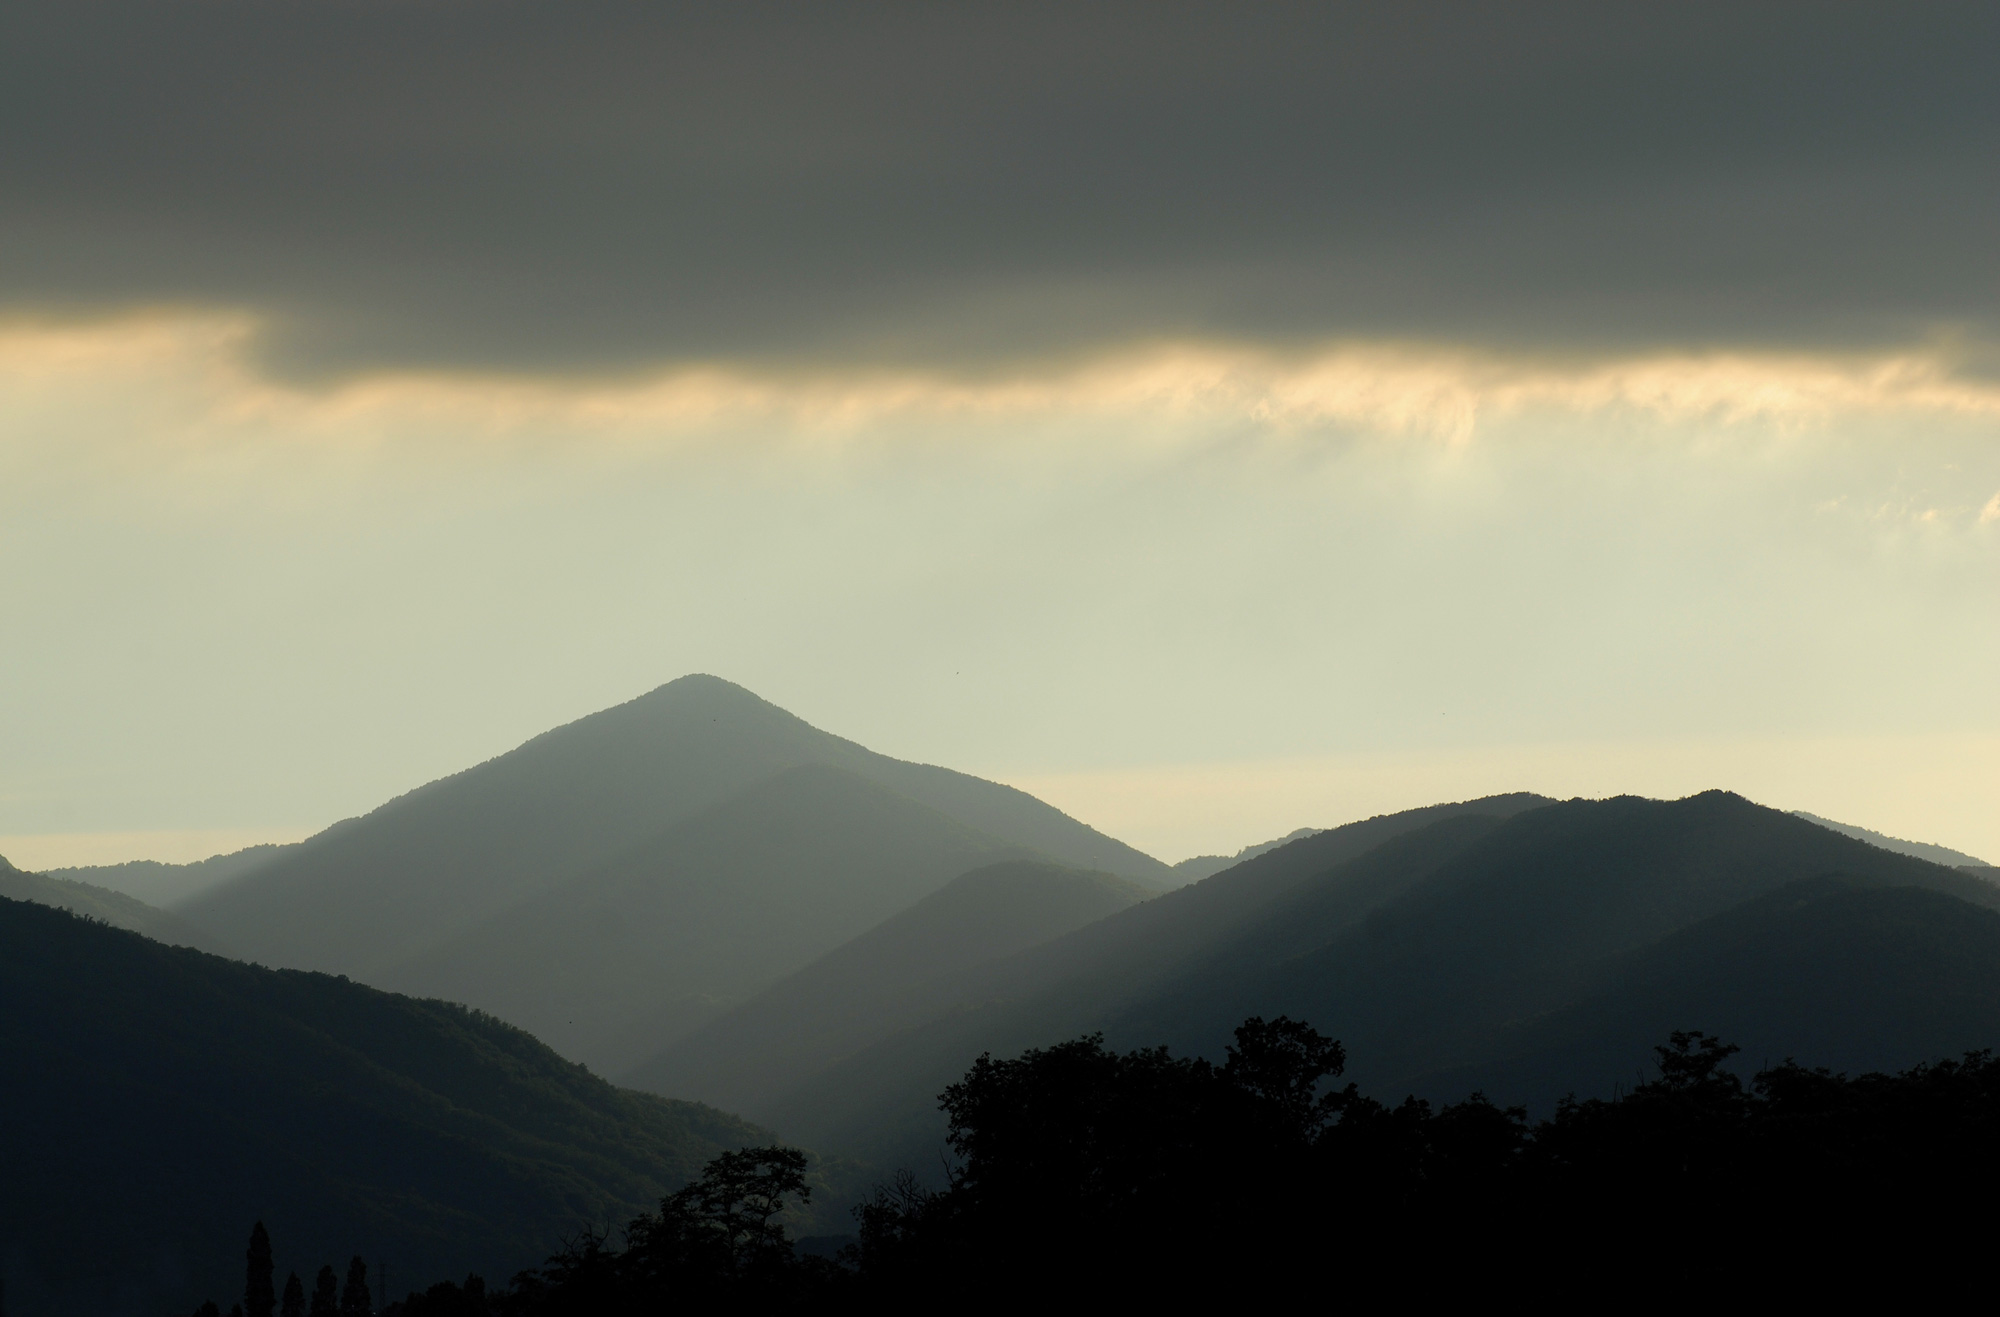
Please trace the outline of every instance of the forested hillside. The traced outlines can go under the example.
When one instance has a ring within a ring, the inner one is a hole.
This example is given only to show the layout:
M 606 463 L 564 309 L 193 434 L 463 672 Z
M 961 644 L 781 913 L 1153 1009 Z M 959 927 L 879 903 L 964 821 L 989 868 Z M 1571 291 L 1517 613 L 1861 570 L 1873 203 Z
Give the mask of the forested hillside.
M 241 1284 L 241 1255 L 214 1249 L 261 1217 L 299 1266 L 362 1254 L 417 1273 L 505 1275 L 539 1260 L 583 1223 L 625 1219 L 686 1180 L 719 1150 L 763 1138 L 752 1126 L 712 1109 L 614 1088 L 511 1026 L 454 1005 L 395 996 L 321 974 L 263 969 L 160 943 L 41 905 L 0 899 L 0 1052 L 8 1061 L 0 1102 L 0 1256 L 9 1313 L 181 1312 Z
M 1498 1094 L 1546 1105 L 1567 1090 L 1608 1093 L 1642 1064 L 1663 1027 L 1740 1027 L 1763 1054 L 1876 1068 L 1995 1042 L 1976 1003 L 2000 988 L 1976 953 L 1919 976 L 1925 938 L 1956 938 L 1946 927 L 1983 928 L 1981 907 L 2000 905 L 2000 888 L 1976 876 L 1877 848 L 1723 792 L 1675 801 L 1476 802 L 1322 833 L 989 967 L 973 967 L 959 991 L 977 1007 L 944 1013 L 832 1065 L 759 1111 L 775 1128 L 815 1146 L 915 1164 L 939 1135 L 928 1097 L 983 1051 L 1009 1052 L 1099 1030 L 1116 1046 L 1167 1044 L 1197 1054 L 1219 1056 L 1234 1022 L 1250 1014 L 1310 1019 L 1347 1044 L 1357 1080 L 1374 1091 L 1448 1091 L 1471 1068 L 1533 1054 L 1549 1060 L 1478 1071 Z M 1560 1061 L 1564 1035 L 1536 1033 L 1601 996 L 1639 992 L 1627 983 L 1703 982 L 1701 935 L 1669 939 L 1795 883 L 1835 875 L 1860 888 L 1921 888 L 1942 901 L 1922 906 L 1927 932 L 1870 941 L 1891 898 L 1861 895 L 1825 908 L 1850 912 L 1844 921 L 1788 916 L 1766 931 L 1774 946 L 1790 938 L 1800 978 L 1785 1010 L 1776 1010 L 1749 971 L 1715 977 L 1710 995 L 1646 990 L 1715 1020 L 1621 1007 L 1630 1024 L 1596 1036 L 1587 1064 Z
M 162 942 L 220 952 L 225 950 L 214 937 L 170 912 L 159 909 L 122 892 L 48 874 L 27 873 L 13 867 L 4 857 L 0 857 L 0 897 L 57 907 L 151 937 Z

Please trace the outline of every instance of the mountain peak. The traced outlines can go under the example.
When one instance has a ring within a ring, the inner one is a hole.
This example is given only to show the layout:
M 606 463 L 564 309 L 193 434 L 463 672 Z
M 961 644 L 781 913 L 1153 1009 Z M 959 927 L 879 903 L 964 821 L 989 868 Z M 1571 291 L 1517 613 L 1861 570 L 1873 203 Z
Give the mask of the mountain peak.
M 736 698 L 761 705 L 770 704 L 742 685 L 709 673 L 690 673 L 669 681 L 638 697 L 634 702 L 696 698 Z

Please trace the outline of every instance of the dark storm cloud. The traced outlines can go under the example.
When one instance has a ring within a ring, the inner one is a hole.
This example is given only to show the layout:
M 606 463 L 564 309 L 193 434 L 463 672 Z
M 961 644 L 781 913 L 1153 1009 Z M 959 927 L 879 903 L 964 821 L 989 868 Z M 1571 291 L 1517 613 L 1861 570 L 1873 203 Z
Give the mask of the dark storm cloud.
M 1279 339 L 1383 333 L 1568 350 L 1667 343 L 1882 344 L 1955 328 L 1985 339 L 1996 324 L 2000 6 L 1579 5 L 790 7 L 473 3 L 98 4 L 70 0 L 0 13 L 0 309 L 98 308 L 169 300 L 249 306 L 270 317 L 269 361 L 299 374 L 383 364 L 597 370 L 679 358 L 895 360 L 961 365 L 1163 334 Z

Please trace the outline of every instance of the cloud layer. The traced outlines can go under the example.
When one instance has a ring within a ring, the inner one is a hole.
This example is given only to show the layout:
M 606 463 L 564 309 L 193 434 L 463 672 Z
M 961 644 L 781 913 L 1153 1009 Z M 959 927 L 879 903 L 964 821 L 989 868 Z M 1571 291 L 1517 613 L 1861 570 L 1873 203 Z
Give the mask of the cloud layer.
M 299 378 L 387 368 L 604 373 L 700 360 L 886 365 L 965 371 L 1158 339 L 1282 343 L 1383 336 L 1585 355 L 1709 347 L 1885 349 L 1953 333 L 1977 355 L 1994 336 L 2000 269 L 1989 218 L 2000 209 L 2000 81 L 1990 77 L 2000 12 L 1985 6 L 1750 5 L 964 6 L 668 6 L 322 2 L 311 5 L 21 3 L 0 24 L 0 306 L 41 312 L 169 303 L 242 309 L 255 315 L 264 366 Z

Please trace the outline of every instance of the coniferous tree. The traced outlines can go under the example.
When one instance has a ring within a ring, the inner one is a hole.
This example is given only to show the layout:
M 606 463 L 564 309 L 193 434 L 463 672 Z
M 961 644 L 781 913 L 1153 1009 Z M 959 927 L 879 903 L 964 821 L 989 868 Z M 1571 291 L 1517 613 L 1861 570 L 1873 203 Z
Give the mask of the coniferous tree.
M 306 1301 L 302 1283 L 296 1272 L 291 1272 L 284 1289 L 280 1310 L 281 1317 L 306 1317 Z
M 276 1305 L 272 1251 L 270 1240 L 262 1220 L 254 1224 L 246 1252 L 246 1274 L 243 1307 L 247 1317 L 273 1317 Z
M 193 1317 L 222 1317 L 221 1311 L 216 1303 L 212 1300 L 207 1300 L 195 1312 Z
M 308 1317 L 338 1317 L 339 1309 L 337 1276 L 331 1265 L 324 1265 L 317 1276 Z
M 357 1255 L 351 1259 L 345 1284 L 342 1291 L 339 1311 L 342 1317 L 369 1317 L 373 1309 L 367 1278 L 367 1268 L 364 1259 Z

